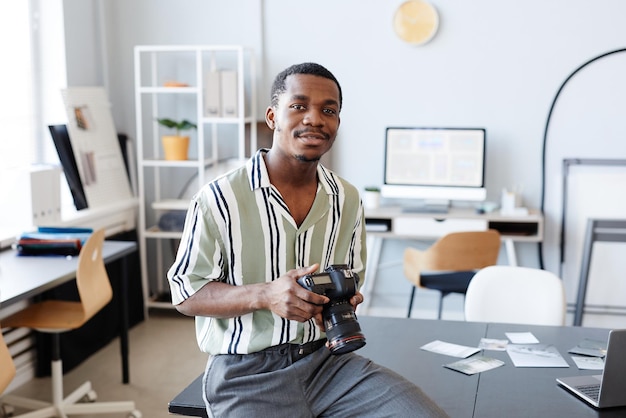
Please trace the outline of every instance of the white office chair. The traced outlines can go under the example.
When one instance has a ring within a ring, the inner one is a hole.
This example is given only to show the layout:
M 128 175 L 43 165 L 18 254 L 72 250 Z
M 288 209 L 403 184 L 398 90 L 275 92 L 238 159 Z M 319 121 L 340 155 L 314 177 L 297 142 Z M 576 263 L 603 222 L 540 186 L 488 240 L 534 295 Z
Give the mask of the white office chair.
M 465 317 L 467 321 L 528 324 L 539 325 L 564 325 L 566 309 L 564 287 L 561 279 L 549 271 L 532 268 L 496 265 L 484 268 L 477 272 L 470 282 L 466 293 L 465 304 Z

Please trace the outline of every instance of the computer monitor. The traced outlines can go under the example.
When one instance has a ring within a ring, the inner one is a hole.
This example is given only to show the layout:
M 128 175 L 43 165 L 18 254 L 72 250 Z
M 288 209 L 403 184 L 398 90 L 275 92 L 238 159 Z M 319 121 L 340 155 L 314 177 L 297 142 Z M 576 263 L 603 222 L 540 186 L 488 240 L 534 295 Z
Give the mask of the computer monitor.
M 81 210 L 88 207 L 86 196 L 80 176 L 66 124 L 61 125 L 49 125 L 48 127 L 61 162 L 68 185 L 75 204 L 76 210 Z
M 421 204 L 406 208 L 408 210 L 435 212 L 447 211 L 451 201 L 483 201 L 486 197 L 485 179 L 486 133 L 485 128 L 433 128 L 411 127 L 387 127 L 385 138 L 385 152 L 384 181 L 381 190 L 382 197 L 391 198 L 421 200 Z

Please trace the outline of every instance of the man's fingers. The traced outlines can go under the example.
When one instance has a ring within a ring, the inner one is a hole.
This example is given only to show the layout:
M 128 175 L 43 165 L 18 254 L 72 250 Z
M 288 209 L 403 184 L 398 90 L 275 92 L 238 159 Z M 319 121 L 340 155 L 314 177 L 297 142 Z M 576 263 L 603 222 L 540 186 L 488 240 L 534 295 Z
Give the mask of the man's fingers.
M 308 274 L 314 274 L 317 270 L 319 267 L 319 263 L 313 263 L 315 264 L 309 266 L 303 267 L 296 269 L 298 276 L 298 278 Z

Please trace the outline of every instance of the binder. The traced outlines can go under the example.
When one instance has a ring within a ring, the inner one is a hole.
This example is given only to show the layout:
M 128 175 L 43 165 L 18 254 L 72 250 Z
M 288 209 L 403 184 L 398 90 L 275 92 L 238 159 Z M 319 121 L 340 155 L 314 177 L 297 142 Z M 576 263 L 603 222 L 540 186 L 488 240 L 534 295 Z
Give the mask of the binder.
M 220 85 L 221 84 L 220 77 L 220 73 L 216 71 L 210 71 L 205 75 L 204 102 L 204 115 L 207 117 L 219 117 L 222 115 Z
M 221 99 L 222 117 L 236 117 L 238 114 L 238 103 L 237 80 L 237 71 L 220 71 L 221 83 Z

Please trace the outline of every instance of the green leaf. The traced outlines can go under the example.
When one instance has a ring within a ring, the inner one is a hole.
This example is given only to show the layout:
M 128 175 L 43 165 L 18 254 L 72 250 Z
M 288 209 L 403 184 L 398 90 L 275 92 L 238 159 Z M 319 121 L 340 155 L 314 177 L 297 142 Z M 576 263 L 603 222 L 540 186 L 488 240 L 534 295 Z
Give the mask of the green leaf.
M 160 124 L 169 128 L 177 128 L 178 123 L 171 119 L 163 118 L 157 119 L 157 121 Z
M 187 120 L 183 120 L 178 124 L 177 128 L 180 130 L 196 129 L 197 125 Z
M 183 120 L 179 122 L 173 120 L 168 118 L 157 118 L 157 122 L 162 125 L 168 128 L 172 128 L 176 129 L 176 133 L 180 136 L 180 131 L 184 130 L 195 129 L 198 127 L 193 123 L 187 120 Z

